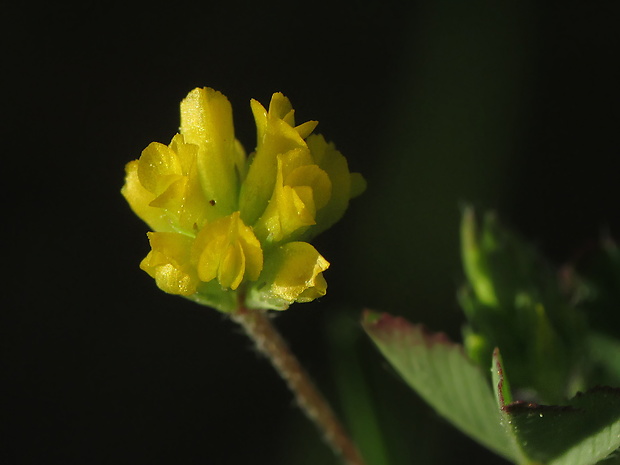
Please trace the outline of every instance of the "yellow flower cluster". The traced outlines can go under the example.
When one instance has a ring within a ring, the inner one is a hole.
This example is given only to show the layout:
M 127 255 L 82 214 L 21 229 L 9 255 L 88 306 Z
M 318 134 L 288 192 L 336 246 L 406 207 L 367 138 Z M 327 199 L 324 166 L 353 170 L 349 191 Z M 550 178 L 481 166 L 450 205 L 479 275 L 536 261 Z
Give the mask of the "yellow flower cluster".
M 254 99 L 250 102 L 257 128 L 257 148 L 247 157 L 241 144 L 235 139 L 231 105 L 225 96 L 211 88 L 196 88 L 182 101 L 180 133 L 175 135 L 169 145 L 153 142 L 143 151 L 139 159 L 128 163 L 122 193 L 135 213 L 153 229 L 148 234 L 151 250 L 140 265 L 165 292 L 184 296 L 226 312 L 234 311 L 243 306 L 250 308 L 286 309 L 292 302 L 307 302 L 325 294 L 327 286 L 322 274 L 330 265 L 307 241 L 333 224 L 344 214 L 350 199 L 365 190 L 365 180 L 357 173 L 350 173 L 345 158 L 320 135 L 310 135 L 318 123 L 311 121 L 295 126 L 294 112 L 289 100 L 280 93 L 273 94 L 268 111 Z

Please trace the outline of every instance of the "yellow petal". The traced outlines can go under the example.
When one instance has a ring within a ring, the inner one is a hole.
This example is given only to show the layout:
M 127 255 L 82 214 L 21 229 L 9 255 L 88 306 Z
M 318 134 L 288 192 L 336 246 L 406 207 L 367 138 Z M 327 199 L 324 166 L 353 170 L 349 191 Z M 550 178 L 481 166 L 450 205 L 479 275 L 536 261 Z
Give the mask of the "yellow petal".
M 332 184 L 326 172 L 321 169 L 316 165 L 308 165 L 294 169 L 285 179 L 285 184 L 291 186 L 308 186 L 312 189 L 313 201 L 317 211 L 327 205 L 331 197 Z
M 331 184 L 327 175 L 315 165 L 298 166 L 299 162 L 305 158 L 301 155 L 305 152 L 307 156 L 306 161 L 311 161 L 308 152 L 299 149 L 291 151 L 286 154 L 278 156 L 278 170 L 273 194 L 264 213 L 255 224 L 255 230 L 258 237 L 263 241 L 272 243 L 284 240 L 292 240 L 304 233 L 307 227 L 315 224 L 316 206 L 317 199 L 322 206 L 326 204 L 331 192 Z M 287 183 L 284 182 L 284 172 L 288 172 Z M 297 166 L 291 171 L 288 165 Z
M 307 149 L 304 139 L 314 128 L 317 122 L 307 122 L 295 128 L 294 113 L 289 100 L 280 93 L 275 93 L 272 98 L 268 111 L 259 103 L 253 100 L 251 104 L 257 127 L 257 148 L 247 173 L 247 177 L 241 187 L 239 204 L 242 217 L 247 224 L 254 224 L 265 210 L 273 192 L 277 173 L 277 156 L 296 149 Z
M 198 278 L 190 261 L 190 253 L 193 240 L 189 237 L 178 233 L 157 232 L 148 234 L 152 249 L 139 266 L 156 280 L 158 287 L 168 293 L 188 296 L 196 292 L 196 288 L 199 283 Z
M 223 288 L 237 289 L 244 277 L 246 266 L 244 250 L 239 241 L 228 244 L 228 245 L 222 255 L 222 258 L 220 266 L 218 270 L 218 279 Z
M 360 173 L 351 173 L 351 188 L 350 199 L 354 198 L 360 195 L 365 191 L 367 187 L 367 183 L 364 177 Z
M 182 208 L 178 219 L 179 225 L 183 230 L 193 235 L 195 235 L 208 219 L 217 217 L 217 213 L 212 211 L 215 207 L 213 199 L 206 198 L 200 183 L 197 166 L 195 162 L 187 176 L 187 180 Z
M 196 162 L 196 158 L 198 151 L 198 146 L 190 143 L 186 143 L 185 138 L 182 134 L 176 134 L 173 138 L 169 146 L 172 151 L 176 154 L 184 175 L 187 175 Z
M 327 283 L 322 273 L 319 273 L 315 278 L 312 286 L 310 286 L 301 292 L 296 298 L 296 302 L 303 303 L 311 302 L 317 298 L 324 296 L 326 293 Z
M 158 231 L 167 231 L 172 232 L 174 229 L 167 214 L 164 210 L 150 206 L 150 203 L 155 199 L 155 195 L 145 189 L 139 181 L 138 172 L 138 160 L 134 160 L 126 165 L 126 176 L 125 183 L 121 191 L 123 195 L 136 215 L 148 224 L 151 229 Z
M 150 206 L 167 210 L 173 213 L 177 216 L 180 214 L 182 203 L 184 199 L 187 188 L 187 177 L 181 177 L 170 185 L 165 191 L 151 202 Z
M 234 131 L 232 117 L 232 109 L 228 100 L 223 94 L 210 88 L 196 88 L 190 92 L 181 103 L 181 120 L 180 131 L 187 143 L 194 144 L 202 148 L 205 144 L 211 146 L 215 151 L 222 152 L 226 151 L 226 146 L 234 141 Z
M 291 186 L 284 186 L 278 188 L 274 197 L 270 203 L 265 213 L 257 223 L 256 227 L 260 237 L 264 237 L 267 242 L 278 242 L 288 238 L 300 229 L 315 224 L 315 211 L 312 190 L 307 186 L 289 187 Z
M 348 164 L 345 157 L 331 143 L 327 143 L 321 135 L 311 135 L 307 140 L 308 146 L 317 165 L 328 174 L 332 187 L 331 196 L 327 204 L 317 211 L 316 219 L 317 224 L 308 232 L 312 237 L 327 229 L 341 218 L 346 210 L 350 199 L 355 195 L 359 195 L 365 189 L 365 182 L 359 174 L 352 175 L 349 171 Z
M 312 188 L 314 201 L 318 210 L 326 205 L 331 196 L 331 182 L 327 173 L 316 165 L 312 156 L 307 148 L 292 150 L 278 156 L 278 160 L 281 165 L 282 178 L 284 185 L 293 186 L 309 186 Z
M 273 94 L 270 102 L 269 109 L 269 113 L 272 117 L 281 119 L 285 121 L 289 126 L 294 126 L 294 111 L 291 103 L 289 99 L 280 92 L 278 92 Z
M 277 155 L 277 159 L 281 162 L 281 167 L 283 179 L 286 179 L 292 171 L 300 167 L 314 164 L 314 161 L 310 152 L 306 147 L 300 147 Z
M 221 216 L 226 215 L 237 209 L 237 200 L 239 185 L 239 173 L 244 169 L 245 159 L 244 151 L 239 151 L 239 146 L 234 136 L 234 131 L 231 106 L 227 98 L 221 93 L 209 88 L 196 88 L 181 102 L 181 132 L 187 142 L 198 146 L 197 166 L 200 180 L 206 198 L 215 202 L 214 208 L 209 210 Z
M 221 228 L 221 220 L 216 220 L 215 222 L 206 224 L 196 237 L 192 251 L 192 260 L 196 266 L 198 275 L 201 281 L 208 282 L 217 277 L 220 264 L 222 251 L 227 245 L 227 234 L 226 227 Z
M 295 127 L 295 129 L 298 133 L 301 138 L 306 139 L 314 130 L 318 124 L 318 122 L 316 121 L 308 121 L 304 123 Z
M 269 289 L 272 294 L 290 303 L 296 302 L 308 302 L 326 294 L 327 284 L 322 274 L 329 266 L 329 262 L 322 257 L 314 247 L 307 242 L 292 242 L 279 247 L 268 260 L 266 267 L 270 267 L 272 278 Z
M 154 194 L 159 195 L 165 191 L 172 183 L 180 178 L 183 174 L 181 165 L 175 152 L 167 146 L 161 143 L 153 142 L 144 149 L 139 160 L 138 169 L 138 177 L 143 187 Z
M 199 278 L 203 281 L 208 282 L 217 277 L 223 288 L 236 289 L 244 278 L 255 281 L 263 267 L 263 256 L 260 243 L 254 234 L 251 228 L 245 225 L 240 218 L 238 211 L 228 216 L 206 224 L 197 235 L 192 251 L 192 260 L 195 264 Z

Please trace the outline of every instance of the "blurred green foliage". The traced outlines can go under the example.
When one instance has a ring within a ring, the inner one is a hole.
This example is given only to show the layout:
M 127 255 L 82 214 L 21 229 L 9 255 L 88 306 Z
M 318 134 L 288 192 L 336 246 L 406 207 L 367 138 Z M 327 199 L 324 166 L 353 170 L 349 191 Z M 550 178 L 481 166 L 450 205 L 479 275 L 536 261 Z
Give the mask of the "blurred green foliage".
M 571 294 L 562 288 L 558 274 L 534 248 L 510 231 L 502 227 L 493 213 L 488 213 L 479 221 L 472 208 L 466 208 L 463 213 L 461 232 L 462 256 L 467 282 L 460 290 L 459 299 L 468 321 L 464 329 L 464 342 L 470 357 L 485 369 L 491 365 L 491 357 L 495 348 L 499 348 L 510 369 L 512 382 L 523 391 L 531 390 L 530 400 L 555 405 L 586 387 L 583 364 L 588 362 L 584 350 L 588 329 L 585 314 L 572 303 Z

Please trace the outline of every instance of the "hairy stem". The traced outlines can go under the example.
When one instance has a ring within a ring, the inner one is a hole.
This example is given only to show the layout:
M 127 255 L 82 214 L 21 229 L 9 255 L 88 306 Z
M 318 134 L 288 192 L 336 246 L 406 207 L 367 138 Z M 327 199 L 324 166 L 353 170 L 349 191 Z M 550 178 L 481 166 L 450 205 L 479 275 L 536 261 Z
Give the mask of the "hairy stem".
M 275 369 L 287 383 L 294 395 L 299 406 L 321 431 L 326 441 L 335 453 L 341 457 L 346 465 L 364 465 L 364 462 L 358 451 L 329 405 L 316 387 L 300 364 L 296 357 L 292 354 L 283 338 L 272 324 L 264 311 L 247 309 L 242 309 L 232 315 L 233 320 L 240 324 L 244 329 L 247 335 L 255 342 L 257 349 L 269 359 Z

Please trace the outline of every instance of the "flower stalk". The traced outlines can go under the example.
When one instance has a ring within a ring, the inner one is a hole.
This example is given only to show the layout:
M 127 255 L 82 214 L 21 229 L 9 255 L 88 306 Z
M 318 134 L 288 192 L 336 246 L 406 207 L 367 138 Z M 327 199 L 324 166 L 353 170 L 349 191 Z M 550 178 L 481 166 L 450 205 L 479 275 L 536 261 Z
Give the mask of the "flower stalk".
M 153 230 L 147 234 L 151 249 L 139 266 L 152 277 L 159 288 L 168 293 L 182 296 L 230 315 L 242 327 L 287 383 L 305 414 L 318 425 L 330 447 L 349 465 L 363 465 L 362 458 L 331 409 L 267 317 L 266 310 L 286 310 L 294 303 L 306 303 L 325 295 L 328 286 L 323 274 L 331 264 L 309 243 L 316 235 L 326 230 L 342 217 L 351 199 L 362 193 L 366 184 L 362 175 L 350 171 L 345 157 L 319 134 L 312 134 L 317 124 L 315 120 L 296 125 L 292 103 L 281 93 L 274 93 L 267 109 L 253 99 L 250 104 L 257 128 L 256 150 L 248 155 L 235 137 L 231 104 L 224 95 L 210 88 L 196 88 L 180 104 L 181 127 L 168 146 L 154 141 L 144 149 L 139 158 L 127 163 L 125 183 L 121 191 L 132 209 Z
M 232 319 L 242 326 L 249 338 L 254 341 L 257 349 L 268 358 L 274 368 L 285 381 L 295 397 L 297 403 L 309 419 L 313 421 L 322 433 L 325 440 L 336 455 L 340 456 L 346 465 L 362 465 L 366 464 L 328 403 L 316 387 L 297 359 L 289 349 L 285 341 L 271 322 L 265 311 L 248 309 L 244 308 L 232 314 Z

